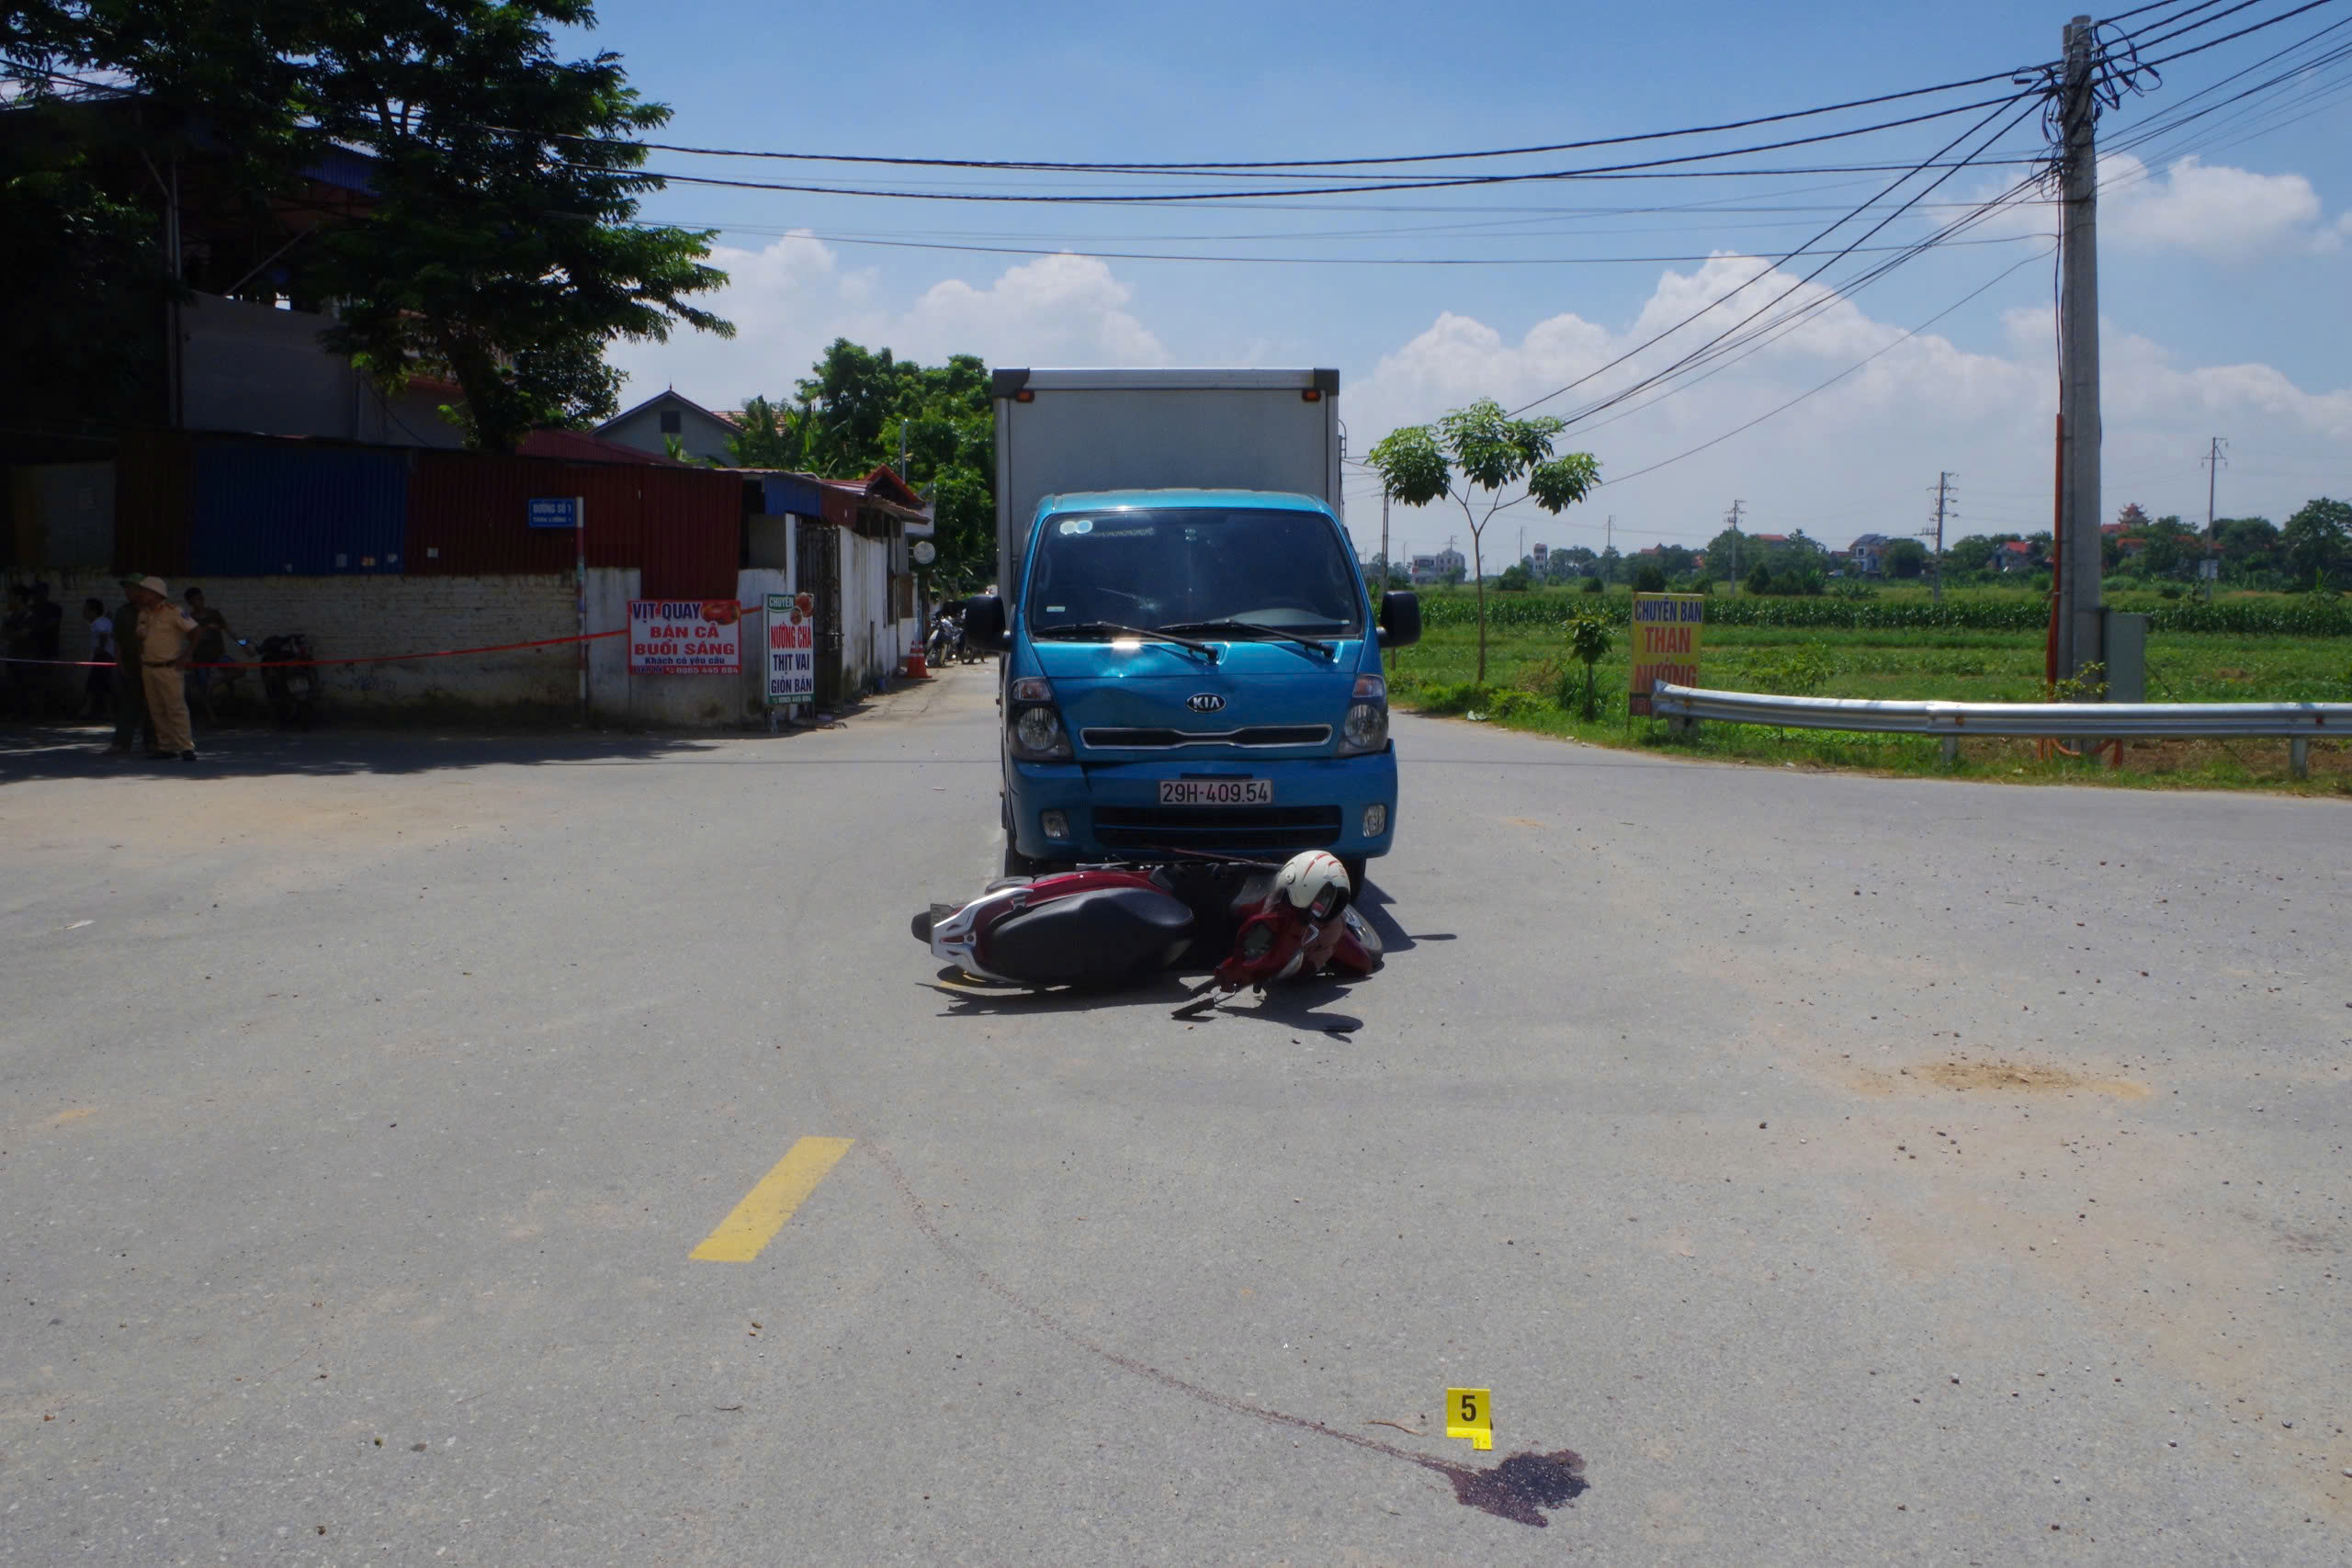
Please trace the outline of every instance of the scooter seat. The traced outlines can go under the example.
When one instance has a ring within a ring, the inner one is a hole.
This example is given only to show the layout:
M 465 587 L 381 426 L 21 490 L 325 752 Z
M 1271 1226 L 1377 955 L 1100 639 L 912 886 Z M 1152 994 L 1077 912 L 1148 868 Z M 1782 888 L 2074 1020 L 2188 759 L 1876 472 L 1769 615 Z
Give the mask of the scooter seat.
M 989 969 L 1026 983 L 1110 987 L 1137 978 L 1171 964 L 1191 942 L 1194 919 L 1189 907 L 1168 894 L 1139 887 L 1110 887 L 1049 900 L 1001 920 L 986 935 L 981 949 Z

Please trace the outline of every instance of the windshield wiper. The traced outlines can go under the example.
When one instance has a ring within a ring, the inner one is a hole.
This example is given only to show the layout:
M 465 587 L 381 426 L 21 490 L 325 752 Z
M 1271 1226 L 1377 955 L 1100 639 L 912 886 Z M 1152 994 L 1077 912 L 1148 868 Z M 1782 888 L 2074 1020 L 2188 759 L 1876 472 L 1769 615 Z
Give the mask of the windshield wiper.
M 1203 653 L 1212 664 L 1219 660 L 1219 650 L 1212 644 L 1172 634 L 1169 628 L 1148 628 L 1104 621 L 1087 621 L 1034 629 L 1031 634 L 1035 639 L 1070 639 L 1128 637 L 1182 646 Z
M 1172 624 L 1161 630 L 1200 633 L 1227 632 L 1244 632 L 1283 640 L 1322 654 L 1328 658 L 1336 658 L 1336 645 L 1330 642 L 1314 639 L 1285 629 L 1259 623 L 1231 618 Z

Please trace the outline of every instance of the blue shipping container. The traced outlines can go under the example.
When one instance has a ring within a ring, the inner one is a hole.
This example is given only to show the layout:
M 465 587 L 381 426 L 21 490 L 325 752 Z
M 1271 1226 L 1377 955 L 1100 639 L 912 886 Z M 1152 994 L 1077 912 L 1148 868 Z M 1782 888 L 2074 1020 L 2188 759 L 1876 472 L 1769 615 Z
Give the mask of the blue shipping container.
M 195 575 L 236 576 L 400 573 L 406 520 L 409 460 L 406 455 L 279 442 L 205 444 L 198 448 L 188 570 Z

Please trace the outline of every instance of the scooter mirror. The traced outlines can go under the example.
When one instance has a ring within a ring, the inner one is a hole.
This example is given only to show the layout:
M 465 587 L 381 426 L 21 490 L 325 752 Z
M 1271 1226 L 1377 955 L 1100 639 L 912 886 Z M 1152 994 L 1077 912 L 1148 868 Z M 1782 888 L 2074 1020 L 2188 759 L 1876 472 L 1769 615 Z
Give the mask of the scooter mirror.
M 1380 641 L 1384 649 L 1405 648 L 1418 642 L 1421 636 L 1421 618 L 1417 593 L 1408 591 L 1395 591 L 1383 593 L 1379 615 Z

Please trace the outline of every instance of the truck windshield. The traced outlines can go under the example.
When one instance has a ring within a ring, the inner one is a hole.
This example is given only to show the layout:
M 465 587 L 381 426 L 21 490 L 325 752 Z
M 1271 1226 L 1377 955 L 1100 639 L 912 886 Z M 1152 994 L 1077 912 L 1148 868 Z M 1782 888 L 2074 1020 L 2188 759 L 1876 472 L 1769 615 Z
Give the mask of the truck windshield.
M 1312 512 L 1185 508 L 1051 515 L 1044 521 L 1030 577 L 1026 621 L 1032 636 L 1111 624 L 1153 628 L 1214 624 L 1244 637 L 1250 624 L 1279 633 L 1341 637 L 1359 635 L 1363 611 L 1359 575 L 1329 519 Z

